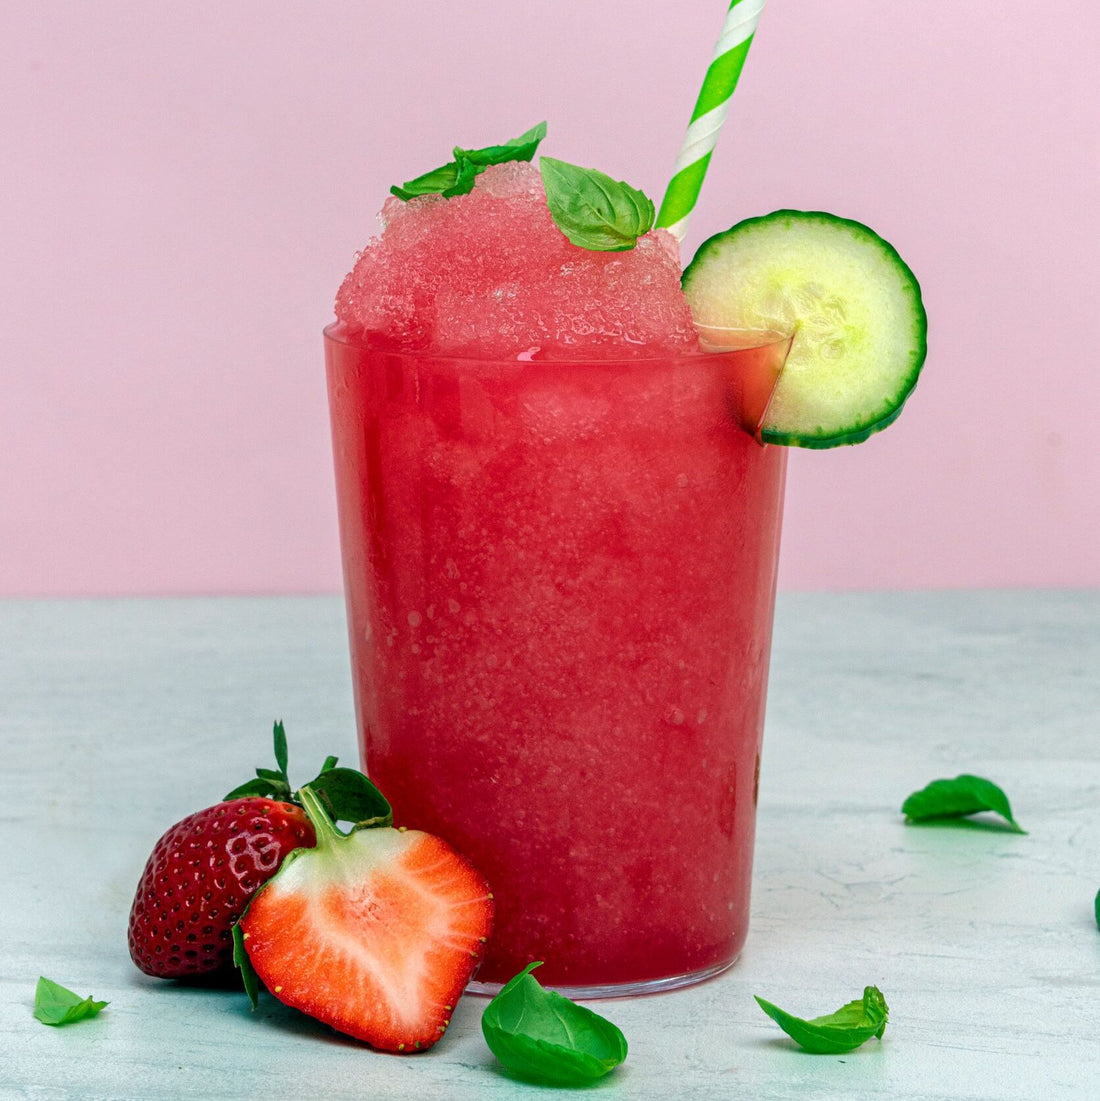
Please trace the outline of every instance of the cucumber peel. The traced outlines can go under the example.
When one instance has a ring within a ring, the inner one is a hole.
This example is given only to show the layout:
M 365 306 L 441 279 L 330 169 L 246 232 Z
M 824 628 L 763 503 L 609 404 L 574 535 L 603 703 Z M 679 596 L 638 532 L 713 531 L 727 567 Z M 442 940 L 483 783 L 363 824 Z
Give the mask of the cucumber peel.
M 862 442 L 895 420 L 917 380 L 926 355 L 927 319 L 917 278 L 892 246 L 864 224 L 823 212 L 782 210 L 747 220 L 705 241 L 683 274 L 683 289 L 698 325 L 793 333 L 791 349 L 760 430 L 764 442 L 821 449 Z

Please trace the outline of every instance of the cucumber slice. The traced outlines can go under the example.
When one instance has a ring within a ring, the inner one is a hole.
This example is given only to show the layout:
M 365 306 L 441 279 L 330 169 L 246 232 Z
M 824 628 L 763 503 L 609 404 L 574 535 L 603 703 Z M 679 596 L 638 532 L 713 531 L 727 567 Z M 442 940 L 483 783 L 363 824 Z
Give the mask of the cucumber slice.
M 894 421 L 916 382 L 926 355 L 927 320 L 917 279 L 892 246 L 863 224 L 822 212 L 783 210 L 743 221 L 703 243 L 683 275 L 683 287 L 696 321 L 702 325 L 794 333 L 791 350 L 765 416 L 761 434 L 764 441 L 819 449 L 861 442 Z

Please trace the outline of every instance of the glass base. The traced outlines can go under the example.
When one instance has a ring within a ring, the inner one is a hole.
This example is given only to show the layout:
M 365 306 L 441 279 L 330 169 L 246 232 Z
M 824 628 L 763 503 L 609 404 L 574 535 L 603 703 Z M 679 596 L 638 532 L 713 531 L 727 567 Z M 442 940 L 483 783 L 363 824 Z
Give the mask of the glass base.
M 704 969 L 662 978 L 636 982 L 573 986 L 550 984 L 546 987 L 574 1000 L 607 999 L 661 993 L 703 982 L 724 972 L 736 962 L 738 955 L 727 961 Z M 494 996 L 502 989 L 503 984 L 475 981 L 467 984 L 466 992 L 473 995 Z

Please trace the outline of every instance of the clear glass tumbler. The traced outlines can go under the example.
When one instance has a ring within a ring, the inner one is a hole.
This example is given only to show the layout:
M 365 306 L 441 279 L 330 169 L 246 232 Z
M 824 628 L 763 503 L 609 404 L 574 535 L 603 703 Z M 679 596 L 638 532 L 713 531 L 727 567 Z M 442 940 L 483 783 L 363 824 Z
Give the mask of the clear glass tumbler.
M 754 433 L 789 346 L 783 339 L 723 352 L 597 360 L 498 361 L 379 350 L 333 326 L 325 338 L 347 612 L 356 704 L 365 767 L 393 804 L 396 822 L 443 835 L 487 876 L 497 901 L 496 925 L 474 989 L 492 990 L 537 958 L 540 981 L 577 996 L 603 996 L 671 988 L 716 974 L 736 959 L 746 936 L 755 816 L 785 471 L 785 449 L 763 446 Z

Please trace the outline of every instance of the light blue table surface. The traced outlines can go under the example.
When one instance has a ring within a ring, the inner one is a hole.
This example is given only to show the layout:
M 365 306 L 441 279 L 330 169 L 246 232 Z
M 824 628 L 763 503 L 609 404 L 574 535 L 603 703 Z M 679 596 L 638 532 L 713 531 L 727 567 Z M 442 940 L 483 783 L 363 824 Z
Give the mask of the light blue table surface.
M 742 961 L 716 980 L 677 993 L 599 1003 L 628 1035 L 630 1059 L 597 1090 L 608 1098 L 783 1098 L 1020 1099 L 1100 1097 L 1100 938 L 1092 907 L 1100 882 L 1100 592 L 782 594 L 778 607 L 760 804 L 752 928 Z M 463 998 L 446 1038 L 430 1053 L 410 1058 L 382 1055 L 343 1039 L 266 997 L 253 1015 L 242 994 L 196 990 L 147 979 L 129 961 L 124 933 L 132 894 L 152 842 L 175 820 L 213 800 L 269 757 L 272 719 L 284 718 L 299 779 L 331 751 L 354 763 L 355 743 L 342 605 L 336 598 L 0 601 L 0 744 L 5 796 L 0 812 L 0 1097 L 42 1099 L 291 1097 L 488 1099 L 552 1095 L 499 1073 L 479 1033 L 483 999 Z M 892 1012 L 885 1037 L 841 1058 L 803 1055 L 756 1007 L 753 992 L 807 1017 L 833 1010 L 872 983 L 884 990 Z M 1006 788 L 1027 837 L 987 827 L 907 827 L 897 811 L 904 796 L 934 777 L 984 774 Z M 32 1019 L 33 987 L 40 973 L 112 1004 L 94 1020 L 59 1030 Z

